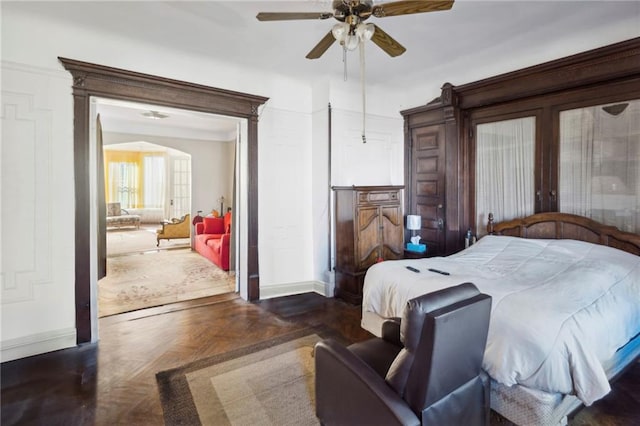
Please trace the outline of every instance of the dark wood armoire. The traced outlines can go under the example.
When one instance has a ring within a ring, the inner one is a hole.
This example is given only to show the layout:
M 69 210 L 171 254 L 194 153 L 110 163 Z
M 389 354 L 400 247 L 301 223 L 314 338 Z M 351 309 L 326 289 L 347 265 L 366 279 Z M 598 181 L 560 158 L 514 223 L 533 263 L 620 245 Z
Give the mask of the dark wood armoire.
M 335 267 L 335 295 L 351 303 L 360 304 L 362 300 L 362 291 L 365 273 L 369 267 L 381 260 L 401 259 L 403 257 L 404 229 L 402 202 L 402 186 L 352 186 L 350 187 L 333 187 L 335 195 L 335 218 L 336 222 L 335 233 L 336 254 Z
M 468 228 L 475 234 L 482 230 L 476 228 L 476 137 L 478 125 L 533 116 L 536 120 L 535 143 L 535 212 L 560 211 L 559 189 L 561 112 L 569 110 L 640 99 L 640 36 L 633 39 L 466 84 L 457 86 L 446 83 L 442 86 L 441 96 L 425 105 L 402 111 L 405 127 L 405 215 L 416 214 L 422 217 L 421 236 L 428 246 L 430 256 L 452 254 L 464 247 L 464 235 Z
M 419 233 L 422 238 L 421 242 L 427 244 L 429 256 L 447 255 L 460 250 L 463 241 L 464 227 L 462 214 L 464 198 L 462 192 L 463 178 L 462 167 L 462 155 L 459 142 L 459 115 L 456 107 L 457 99 L 450 83 L 443 85 L 441 96 L 424 106 L 402 111 L 405 127 L 405 214 L 420 215 L 422 219 L 422 228 Z

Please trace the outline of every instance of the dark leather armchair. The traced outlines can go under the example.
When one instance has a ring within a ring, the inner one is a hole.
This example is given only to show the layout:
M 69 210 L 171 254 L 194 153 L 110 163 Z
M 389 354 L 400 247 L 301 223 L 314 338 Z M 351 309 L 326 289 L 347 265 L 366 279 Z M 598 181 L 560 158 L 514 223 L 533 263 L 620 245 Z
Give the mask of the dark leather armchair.
M 323 425 L 418 425 L 422 424 L 445 425 L 488 425 L 490 407 L 488 378 L 481 369 L 488 331 L 491 302 L 490 296 L 483 294 L 470 282 L 427 294 L 408 301 L 401 320 L 388 320 L 383 324 L 382 337 L 368 340 L 345 347 L 330 339 L 319 342 L 315 349 L 316 391 L 316 414 Z

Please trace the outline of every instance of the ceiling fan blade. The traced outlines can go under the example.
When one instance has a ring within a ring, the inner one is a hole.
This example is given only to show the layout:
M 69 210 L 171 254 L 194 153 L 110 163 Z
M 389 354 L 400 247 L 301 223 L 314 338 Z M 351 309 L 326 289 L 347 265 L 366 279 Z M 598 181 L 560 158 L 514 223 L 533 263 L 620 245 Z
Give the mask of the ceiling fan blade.
M 259 12 L 256 17 L 260 21 L 270 21 L 293 20 L 316 19 L 320 20 L 327 19 L 333 17 L 333 13 L 329 12 L 263 12 Z
M 335 39 L 331 31 L 328 32 L 328 33 L 306 56 L 307 59 L 316 59 L 322 56 L 327 49 L 334 43 Z
M 374 24 L 375 30 L 370 40 L 379 46 L 379 47 L 392 57 L 398 56 L 402 54 L 406 51 L 406 48 L 399 43 L 380 28 Z
M 425 0 L 421 1 L 411 0 L 406 1 L 399 1 L 377 5 L 372 8 L 372 15 L 379 18 L 384 17 L 412 14 L 436 11 L 448 10 L 452 8 L 454 0 Z

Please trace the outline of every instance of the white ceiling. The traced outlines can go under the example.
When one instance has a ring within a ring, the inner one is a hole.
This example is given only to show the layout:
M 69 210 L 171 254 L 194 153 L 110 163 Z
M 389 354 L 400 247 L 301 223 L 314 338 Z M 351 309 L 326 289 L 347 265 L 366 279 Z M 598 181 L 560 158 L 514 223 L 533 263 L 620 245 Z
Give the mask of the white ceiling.
M 235 141 L 238 119 L 211 114 L 146 104 L 102 98 L 95 99 L 97 113 L 99 113 L 103 131 L 136 135 L 150 135 L 175 138 L 200 140 Z M 151 111 L 155 111 L 165 116 L 161 119 L 151 119 L 143 115 Z M 143 147 L 136 150 L 145 151 Z
M 366 80 L 368 85 L 382 85 L 399 90 L 407 90 L 428 77 L 441 84 L 447 81 L 458 85 L 620 41 L 640 36 L 640 1 L 491 1 L 457 0 L 449 11 L 370 19 L 408 49 L 402 56 L 391 58 L 375 45 L 369 44 L 366 50 Z M 20 8 L 52 18 L 84 25 L 95 31 L 111 33 L 149 43 L 162 44 L 167 48 L 218 59 L 306 81 L 329 75 L 341 78 L 343 71 L 341 47 L 336 43 L 318 60 L 307 60 L 304 55 L 331 29 L 335 19 L 321 20 L 259 22 L 255 17 L 258 12 L 289 11 L 293 12 L 331 11 L 331 0 L 285 1 L 236 1 L 177 1 L 169 2 L 147 1 L 119 2 L 82 1 L 62 2 L 17 2 L 2 6 Z M 107 123 L 112 117 L 125 115 L 126 105 L 105 105 L 104 116 Z M 141 121 L 139 109 L 134 109 L 126 120 Z M 234 122 L 215 121 L 220 126 L 236 126 Z M 352 62 L 357 64 L 357 54 L 352 53 Z

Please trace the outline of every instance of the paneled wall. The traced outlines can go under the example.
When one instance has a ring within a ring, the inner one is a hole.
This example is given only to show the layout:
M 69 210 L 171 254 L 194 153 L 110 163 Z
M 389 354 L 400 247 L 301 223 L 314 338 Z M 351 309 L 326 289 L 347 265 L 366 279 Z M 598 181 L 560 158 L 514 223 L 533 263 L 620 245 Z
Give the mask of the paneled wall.
M 1 254 L 2 264 L 1 309 L 2 325 L 2 362 L 32 354 L 75 345 L 76 339 L 74 307 L 74 236 L 72 232 L 74 219 L 74 194 L 67 189 L 73 186 L 73 147 L 71 111 L 69 102 L 71 79 L 69 74 L 3 62 L 2 67 L 1 119 L 2 133 Z

